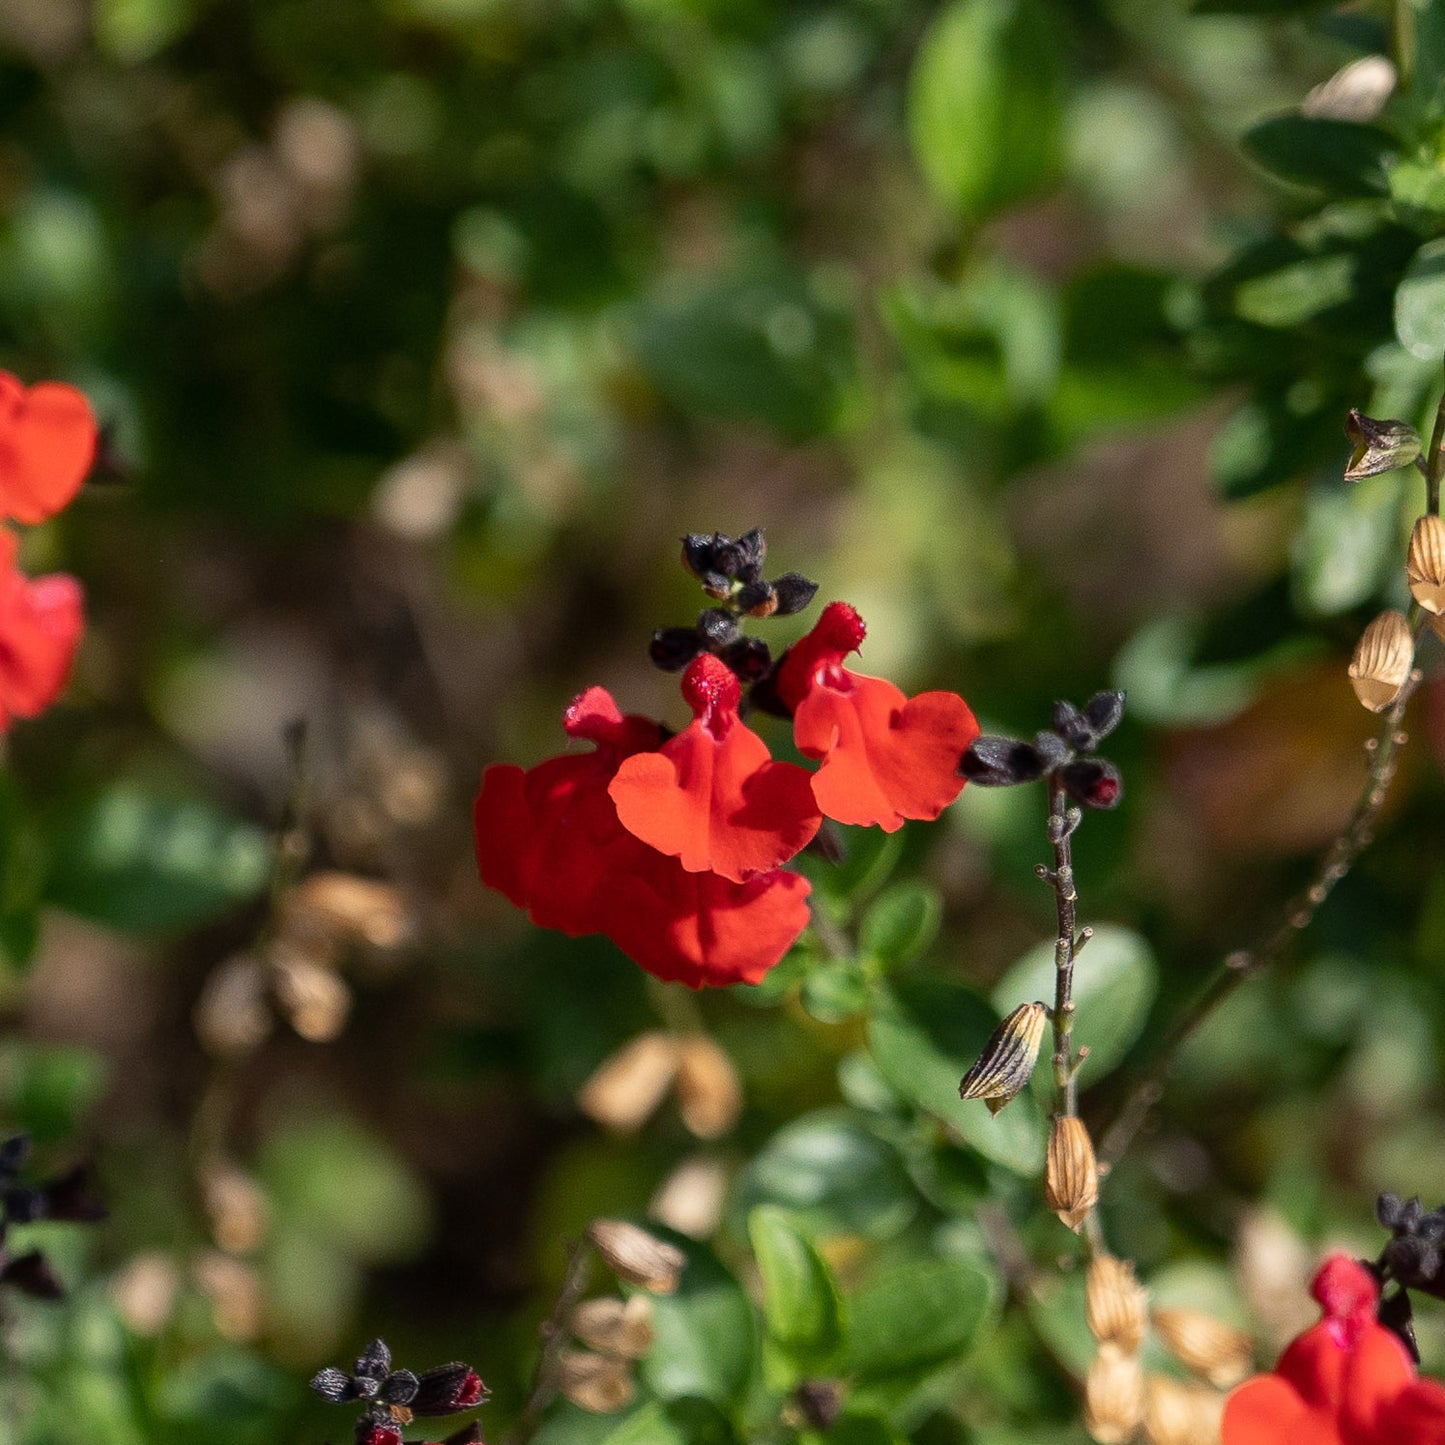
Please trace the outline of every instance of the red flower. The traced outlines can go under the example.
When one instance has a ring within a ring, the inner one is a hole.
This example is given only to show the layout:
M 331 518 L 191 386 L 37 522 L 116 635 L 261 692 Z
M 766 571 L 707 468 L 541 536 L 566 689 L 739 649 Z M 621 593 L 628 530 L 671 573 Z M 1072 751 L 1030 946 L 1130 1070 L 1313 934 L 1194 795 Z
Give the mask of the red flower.
M 742 690 L 735 674 L 716 657 L 704 653 L 689 665 L 683 677 L 683 695 L 695 714 L 693 723 L 655 752 L 633 754 L 622 762 L 609 788 L 621 824 L 636 837 L 666 855 L 678 858 L 689 873 L 712 872 L 739 884 L 790 859 L 814 837 L 822 820 L 806 772 L 797 765 L 773 761 L 765 743 L 738 716 Z
M 1239 1387 L 1227 1400 L 1222 1425 L 1223 1445 L 1445 1445 L 1445 1387 L 1434 1381 L 1417 1379 L 1411 1359 L 1399 1338 L 1375 1320 L 1379 1284 L 1366 1268 L 1341 1254 L 1328 1258 L 1314 1279 L 1311 1292 L 1324 1308 L 1324 1320 L 1303 1333 L 1286 1350 L 1273 1374 L 1257 1376 Z
M 84 395 L 65 383 L 43 382 L 28 389 L 13 375 L 0 371 L 0 513 L 24 524 L 40 523 L 59 511 L 73 498 L 94 462 L 98 437 L 93 413 Z
M 14 717 L 35 717 L 53 703 L 64 688 L 83 627 L 82 591 L 77 581 L 68 575 L 56 574 L 29 580 L 15 567 L 18 540 L 13 533 L 0 528 L 0 730 L 7 728 Z
M 834 602 L 826 607 L 814 628 L 788 651 L 779 671 L 777 691 L 782 702 L 793 711 L 795 742 L 805 755 L 823 760 L 811 783 L 821 813 L 844 824 L 878 825 L 886 832 L 896 831 L 906 819 L 935 819 L 964 786 L 957 768 L 963 751 L 979 733 L 979 726 L 963 699 L 947 691 L 928 692 L 909 699 L 889 681 L 849 672 L 842 664 L 844 656 L 860 647 L 866 627 L 856 611 L 846 603 Z
M 627 832 L 607 789 L 621 763 L 662 744 L 661 728 L 647 719 L 623 716 L 607 692 L 598 686 L 576 698 L 563 717 L 568 735 L 596 742 L 594 753 L 549 759 L 526 772 L 509 764 L 488 767 L 473 813 L 481 878 L 528 912 L 535 923 L 574 935 L 603 932 L 645 969 L 663 979 L 699 987 L 758 981 L 787 951 L 809 921 L 808 883 L 796 875 L 772 872 L 738 883 L 709 872 L 693 873 Z

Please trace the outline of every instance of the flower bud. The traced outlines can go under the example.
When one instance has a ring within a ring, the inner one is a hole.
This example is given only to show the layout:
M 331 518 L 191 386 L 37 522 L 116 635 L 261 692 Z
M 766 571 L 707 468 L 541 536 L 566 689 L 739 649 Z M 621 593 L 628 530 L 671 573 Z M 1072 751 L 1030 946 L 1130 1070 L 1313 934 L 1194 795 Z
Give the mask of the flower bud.
M 1146 1381 L 1143 1420 L 1144 1436 L 1149 1445 L 1217 1445 L 1224 1400 L 1221 1394 L 1198 1386 L 1184 1384 L 1163 1374 L 1151 1374 Z
M 1090 752 L 1098 743 L 1098 734 L 1084 713 L 1067 701 L 1057 701 L 1053 706 L 1051 713 L 1051 727 L 1062 736 L 1072 749 L 1079 752 Z
M 1353 482 L 1410 464 L 1422 453 L 1422 441 L 1414 429 L 1402 421 L 1376 419 L 1364 415 L 1356 409 L 1350 409 L 1346 424 L 1346 434 L 1352 445 L 1352 452 L 1344 474 L 1344 480 Z
M 1244 1333 L 1203 1312 L 1188 1308 L 1160 1308 L 1152 1312 L 1153 1327 L 1165 1348 L 1193 1373 L 1222 1389 L 1230 1388 L 1251 1372 L 1253 1358 L 1252 1341 Z
M 1066 793 L 1080 805 L 1094 809 L 1108 809 L 1117 806 L 1122 797 L 1122 778 L 1114 765 L 1100 758 L 1088 758 L 1071 761 L 1059 769 L 1057 776 Z
M 1055 1118 L 1047 1151 L 1044 1191 L 1047 1205 L 1076 1233 L 1098 1201 L 1099 1193 L 1097 1165 L 1093 1145 L 1086 1127 L 1076 1116 L 1066 1115 Z
M 1088 1371 L 1085 1384 L 1084 1424 L 1090 1435 L 1101 1445 L 1124 1445 L 1133 1438 L 1144 1412 L 1144 1380 L 1142 1367 L 1136 1355 L 1110 1343 L 1101 1345 Z
M 788 572 L 775 579 L 772 584 L 777 601 L 775 616 L 794 615 L 807 607 L 816 595 L 819 584 L 796 572 Z
M 1439 515 L 1429 514 L 1416 521 L 1408 549 L 1406 568 L 1412 596 L 1424 611 L 1436 615 L 1445 612 L 1445 523 Z
M 702 1035 L 694 1035 L 681 1040 L 678 1045 L 678 1062 L 676 1083 L 678 1103 L 684 1124 L 697 1137 L 711 1140 L 726 1134 L 734 1127 L 742 1109 L 742 1091 L 736 1070 L 729 1055 L 712 1040 Z
M 1136 1353 L 1141 1343 L 1147 1323 L 1147 1292 L 1137 1283 L 1131 1263 L 1106 1254 L 1095 1256 L 1088 1269 L 1086 1300 L 1086 1321 L 1091 1334 L 1101 1344 L 1115 1344 L 1127 1353 Z
M 607 1265 L 620 1279 L 656 1294 L 670 1294 L 676 1289 L 680 1274 L 686 1263 L 686 1256 L 678 1249 L 638 1227 L 623 1221 L 600 1219 L 593 1222 L 587 1235 Z
M 478 1374 L 467 1363 L 456 1361 L 428 1370 L 417 1378 L 415 1391 L 409 1401 L 412 1412 L 418 1416 L 437 1416 L 455 1414 L 483 1403 L 490 1393 Z
M 996 1114 L 1021 1092 L 1027 1084 L 1036 1064 L 1043 1032 L 1049 1011 L 1043 1003 L 1031 1002 L 1019 1006 L 1002 1021 L 988 1039 L 980 1056 L 961 1080 L 959 1089 L 961 1100 L 983 1099 L 992 1114 Z
M 575 1337 L 597 1353 L 620 1359 L 637 1359 L 647 1354 L 654 1342 L 653 1305 L 649 1296 L 638 1294 L 625 1301 L 611 1297 L 591 1299 L 578 1305 L 571 1318 L 570 1327 Z
M 583 1113 L 605 1127 L 623 1133 L 635 1132 L 656 1111 L 674 1080 L 678 1066 L 678 1044 L 674 1036 L 661 1030 L 651 1030 L 636 1037 L 603 1062 L 583 1085 L 578 1095 L 578 1104 Z
M 654 665 L 663 671 L 674 672 L 683 670 L 703 648 L 703 641 L 696 628 L 671 627 L 655 631 L 649 647 L 649 656 Z
M 718 655 L 743 683 L 754 683 L 768 675 L 772 665 L 771 651 L 768 644 L 761 639 L 745 636 L 719 651 Z
M 740 631 L 738 623 L 731 613 L 723 609 L 711 608 L 700 612 L 697 621 L 697 631 L 706 646 L 712 648 L 721 648 L 729 645 L 738 639 Z
M 804 1379 L 797 1387 L 791 1399 L 802 1422 L 812 1430 L 829 1431 L 841 1412 L 844 1400 L 844 1383 L 833 1379 Z
M 1395 701 L 1408 678 L 1413 664 L 1414 642 L 1408 622 L 1403 613 L 1392 609 L 1382 613 L 1371 622 L 1359 640 L 1347 671 L 1359 701 L 1371 711 L 1382 712 Z
M 1094 695 L 1084 709 L 1085 717 L 1097 739 L 1102 739 L 1115 729 L 1123 716 L 1125 695 L 1122 691 L 1101 691 Z
M 356 1445 L 401 1445 L 402 1440 L 401 1431 L 394 1426 L 368 1418 L 357 1422 L 354 1437 Z
M 959 772 L 970 781 L 981 786 L 1010 786 L 1039 779 L 1045 771 L 1045 763 L 1037 748 L 1019 740 L 1003 736 L 983 735 L 973 740 L 960 759 Z
M 772 616 L 777 610 L 777 595 L 772 585 L 763 580 L 745 585 L 739 591 L 735 599 L 736 605 L 750 616 L 756 618 L 764 618 Z
M 595 1414 L 613 1414 L 627 1406 L 634 1397 L 635 1389 L 627 1363 L 591 1352 L 568 1351 L 559 1360 L 558 1377 L 561 1393 L 570 1401 L 583 1409 Z

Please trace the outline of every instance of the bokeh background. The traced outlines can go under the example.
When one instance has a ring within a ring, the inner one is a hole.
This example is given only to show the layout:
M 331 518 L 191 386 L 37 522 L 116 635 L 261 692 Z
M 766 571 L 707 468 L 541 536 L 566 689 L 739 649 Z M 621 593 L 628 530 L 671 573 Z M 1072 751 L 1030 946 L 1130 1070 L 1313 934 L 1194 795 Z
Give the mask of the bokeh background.
M 1377 155 L 1283 159 L 1240 138 L 1278 112 L 1367 119 L 1384 99 L 1379 62 L 1317 91 L 1351 61 L 1392 53 L 1389 7 L 1153 0 L 135 0 L 5 0 L 0 6 L 0 366 L 84 386 L 108 427 L 107 466 L 67 515 L 26 536 L 25 566 L 80 576 L 91 622 L 66 704 L 11 733 L 0 791 L 0 1119 L 33 1132 L 44 1162 L 94 1158 L 114 1217 L 98 1231 L 38 1230 L 72 1287 L 66 1304 L 14 1306 L 0 1441 L 319 1442 L 351 1428 L 305 1394 L 305 1377 L 382 1333 L 408 1364 L 466 1356 L 495 1388 L 494 1421 L 516 1411 L 567 1237 L 595 1215 L 665 1210 L 735 1251 L 739 1200 L 776 1197 L 812 1207 L 837 1261 L 1000 1193 L 1026 1215 L 1029 1188 L 978 1169 L 927 1181 L 887 1138 L 850 962 L 806 951 L 763 997 L 669 998 L 604 942 L 542 936 L 475 880 L 468 810 L 482 765 L 558 752 L 565 701 L 601 681 L 630 709 L 679 721 L 676 683 L 646 662 L 652 629 L 690 621 L 702 599 L 676 562 L 682 532 L 765 528 L 776 570 L 801 569 L 868 618 L 863 670 L 962 692 L 988 728 L 1032 732 L 1054 699 L 1125 687 L 1124 806 L 1088 820 L 1077 844 L 1085 920 L 1116 924 L 1136 1059 L 1219 957 L 1260 929 L 1350 809 L 1372 726 L 1343 677 L 1364 621 L 1404 594 L 1400 560 L 1422 489 L 1410 473 L 1343 487 L 1346 407 L 1429 423 L 1445 326 L 1430 244 L 1445 228 L 1437 98 L 1440 7 L 1415 1 L 1418 80 L 1387 109 Z M 1242 1289 L 1267 1340 L 1299 1322 L 1298 1278 L 1324 1240 L 1370 1249 L 1378 1189 L 1445 1198 L 1440 991 L 1445 975 L 1444 702 L 1426 686 L 1382 838 L 1281 970 L 1243 991 L 1186 1053 L 1161 1115 L 1107 1187 L 1111 1242 L 1203 1303 Z M 933 891 L 941 928 L 912 969 L 987 992 L 1051 927 L 1040 795 L 970 790 L 938 825 L 912 827 L 877 871 Z M 698 1139 L 670 1101 L 630 1132 L 603 1129 L 577 1103 L 584 1080 L 640 1031 L 703 1018 L 741 1074 L 746 1107 L 717 1137 Z M 919 1441 L 1074 1440 L 1065 1372 L 1011 1319 Z M 290 807 L 300 874 L 345 875 L 277 900 L 271 840 Z M 1119 1068 L 1084 1097 L 1085 1117 L 1106 1118 L 1129 1069 Z M 553 1440 L 599 1440 L 610 1423 L 575 1414 Z M 1421 1314 L 1427 1364 L 1445 1362 L 1445 1328 Z M 261 996 L 278 941 L 287 946 L 277 1004 Z M 307 722 L 299 782 L 287 726 Z M 1067 1252 L 1046 1217 L 1039 1257 Z M 767 623 L 779 646 L 809 623 Z

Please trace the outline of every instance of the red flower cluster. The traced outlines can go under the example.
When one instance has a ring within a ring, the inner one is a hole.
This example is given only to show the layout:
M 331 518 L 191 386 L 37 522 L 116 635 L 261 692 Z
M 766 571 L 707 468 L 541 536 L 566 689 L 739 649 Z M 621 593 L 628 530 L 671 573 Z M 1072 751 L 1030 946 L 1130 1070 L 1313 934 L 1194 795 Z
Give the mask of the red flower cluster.
M 99 437 L 91 408 L 82 393 L 63 383 L 43 382 L 28 389 L 9 373 L 0 372 L 0 516 L 29 525 L 47 520 L 72 500 L 94 461 Z M 17 569 L 18 538 L 12 531 L 0 530 L 0 730 L 7 728 L 14 717 L 35 717 L 53 702 L 64 688 L 83 627 L 82 593 L 78 582 L 64 574 L 29 580 Z
M 1328 1258 L 1314 1280 L 1311 1292 L 1324 1309 L 1324 1318 L 1294 1341 L 1281 1358 L 1274 1373 L 1255 1377 L 1238 1388 L 1227 1401 L 1222 1424 L 1223 1445 L 1445 1445 L 1445 1385 L 1418 1378 L 1403 1342 L 1375 1319 L 1380 1286 L 1369 1270 L 1342 1254 Z
M 554 757 L 526 771 L 503 763 L 487 768 L 473 814 L 481 878 L 527 912 L 534 922 L 574 936 L 602 932 L 651 974 L 695 987 L 756 982 L 781 959 L 809 921 L 807 881 L 781 867 L 812 840 L 824 818 L 896 830 L 905 818 L 934 819 L 959 793 L 958 758 L 979 730 L 971 712 L 956 694 L 935 691 L 909 700 L 890 683 L 848 672 L 841 660 L 862 642 L 864 625 L 852 607 L 836 602 L 781 661 L 776 694 L 792 714 L 798 748 L 822 763 L 817 772 L 772 759 L 765 742 L 742 721 L 740 681 L 722 660 L 705 652 L 688 664 L 681 686 L 694 721 L 674 737 L 649 719 L 623 715 L 604 688 L 589 688 L 563 714 L 567 734 L 596 744 L 592 753 Z

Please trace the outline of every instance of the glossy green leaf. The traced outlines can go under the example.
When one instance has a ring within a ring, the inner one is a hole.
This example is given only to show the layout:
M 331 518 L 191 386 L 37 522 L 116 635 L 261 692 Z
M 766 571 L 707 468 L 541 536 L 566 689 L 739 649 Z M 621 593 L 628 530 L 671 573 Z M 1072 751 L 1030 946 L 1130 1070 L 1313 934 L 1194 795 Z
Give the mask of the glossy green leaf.
M 840 1363 L 840 1372 L 867 1381 L 928 1370 L 965 1354 L 974 1342 L 996 1299 L 997 1281 L 981 1267 L 967 1260 L 945 1258 L 912 1260 L 885 1268 L 847 1300 L 850 1324 L 847 1342 Z
M 739 1186 L 740 1203 L 745 1210 L 766 1202 L 784 1206 L 800 1227 L 815 1236 L 858 1234 L 877 1239 L 891 1238 L 905 1228 L 917 1212 L 918 1199 L 897 1151 L 845 1110 L 828 1110 L 805 1115 L 784 1127 L 768 1142 L 743 1173 Z
M 966 218 L 977 219 L 1040 189 L 1052 179 L 1058 167 L 1061 123 L 1056 32 L 1049 10 L 1035 0 L 954 0 L 936 19 L 917 53 L 908 96 L 909 133 L 915 156 L 937 196 Z
M 1090 1048 L 1081 1081 L 1087 1087 L 1119 1063 L 1143 1027 L 1158 989 L 1158 967 L 1147 941 L 1133 931 L 1108 923 L 1095 925 L 1092 939 L 1076 958 L 1072 995 L 1076 1005 L 1074 1044 Z M 1001 1012 L 1036 998 L 1053 1006 L 1056 978 L 1054 946 L 1050 941 L 1033 948 L 1006 973 L 993 990 L 992 1000 Z
M 1445 237 L 1423 245 L 1411 261 L 1396 292 L 1394 313 L 1396 334 L 1402 345 L 1414 355 L 1424 360 L 1439 360 L 1445 352 Z
M 907 962 L 923 954 L 936 938 L 941 925 L 943 908 L 941 895 L 932 886 L 915 881 L 894 885 L 877 898 L 864 914 L 859 930 L 859 947 L 861 952 L 891 966 Z
M 978 1056 L 1001 1017 L 982 998 L 962 986 L 939 979 L 921 978 L 900 981 L 873 1011 L 868 1028 L 868 1045 L 880 1072 L 892 1088 L 924 1110 L 946 1121 L 968 1144 L 989 1159 L 1018 1173 L 1031 1174 L 1042 1168 L 1044 1143 L 1043 1124 L 1032 1096 L 1027 1090 L 995 1116 L 981 1102 L 959 1100 L 959 1082 Z
M 270 876 L 272 849 L 266 833 L 203 798 L 174 796 L 150 790 L 139 782 L 124 780 L 69 813 L 58 824 L 51 838 L 53 865 L 44 891 L 47 902 L 106 925 L 135 932 L 193 927 L 260 893 Z
M 1397 153 L 1397 144 L 1389 134 L 1373 126 L 1339 120 L 1288 114 L 1262 121 L 1246 133 L 1243 143 L 1246 150 L 1261 166 L 1288 182 L 1323 189 L 1333 195 L 1374 196 L 1388 194 L 1388 167 Z
M 830 1270 L 810 1240 L 792 1222 L 786 1213 L 774 1206 L 762 1206 L 751 1211 L 747 1228 L 763 1285 L 763 1317 L 770 1338 L 800 1364 L 822 1360 L 837 1348 L 843 1337 L 842 1306 Z

